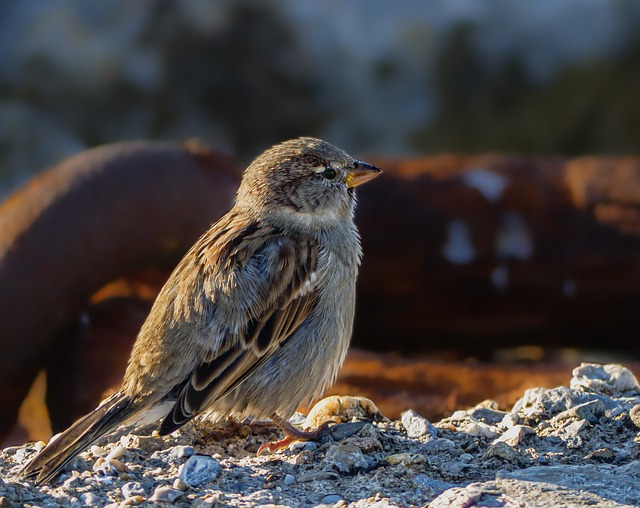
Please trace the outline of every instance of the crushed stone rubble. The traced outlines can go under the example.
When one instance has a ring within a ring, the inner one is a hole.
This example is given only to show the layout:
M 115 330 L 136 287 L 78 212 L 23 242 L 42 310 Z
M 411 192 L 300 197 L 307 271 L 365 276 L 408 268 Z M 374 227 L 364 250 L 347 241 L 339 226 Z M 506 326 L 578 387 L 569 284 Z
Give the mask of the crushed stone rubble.
M 640 386 L 631 372 L 621 365 L 584 364 L 574 369 L 569 386 L 528 389 L 509 411 L 502 411 L 494 401 L 486 401 L 433 423 L 409 409 L 396 422 L 385 419 L 370 400 L 357 397 L 330 397 L 319 402 L 305 421 L 317 426 L 328 420 L 335 423 L 314 442 L 297 442 L 274 454 L 255 456 L 260 444 L 282 437 L 277 429 L 256 423 L 230 424 L 228 429 L 213 426 L 206 420 L 193 421 L 169 436 L 157 436 L 151 427 L 121 430 L 103 438 L 71 462 L 64 473 L 50 485 L 35 486 L 33 482 L 14 478 L 23 465 L 45 445 L 41 441 L 0 450 L 0 508 L 23 507 L 85 507 L 168 506 L 201 508 L 219 506 L 255 507 L 291 506 L 300 507 L 331 506 L 345 508 L 424 506 L 441 507 L 498 506 L 502 507 L 531 506 L 640 506 Z M 297 415 L 291 422 L 304 426 L 305 416 Z

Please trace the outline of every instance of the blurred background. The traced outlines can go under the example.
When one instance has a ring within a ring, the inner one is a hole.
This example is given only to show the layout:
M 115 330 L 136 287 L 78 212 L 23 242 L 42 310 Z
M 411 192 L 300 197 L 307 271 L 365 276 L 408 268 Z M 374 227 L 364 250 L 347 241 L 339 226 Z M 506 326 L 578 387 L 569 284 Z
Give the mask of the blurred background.
M 130 139 L 184 140 L 194 135 L 232 152 L 245 162 L 272 143 L 301 134 L 317 135 L 358 154 L 409 156 L 428 153 L 504 151 L 541 154 L 635 154 L 640 132 L 640 4 L 633 0 L 541 0 L 534 2 L 506 0 L 409 0 L 393 3 L 384 0 L 324 1 L 279 0 L 266 2 L 241 0 L 103 2 L 23 0 L 0 3 L 0 191 L 3 195 L 37 171 L 83 149 L 105 143 Z
M 89 409 L 120 380 L 131 344 L 170 268 L 202 230 L 230 205 L 242 167 L 270 144 L 301 135 L 315 135 L 385 169 L 385 176 L 362 188 L 357 218 L 363 237 L 365 256 L 359 284 L 354 346 L 334 393 L 367 393 L 390 417 L 411 406 L 431 418 L 492 396 L 504 407 L 530 386 L 554 386 L 569 379 L 570 367 L 583 360 L 638 361 L 637 337 L 640 332 L 640 112 L 640 3 L 635 0 L 417 0 L 389 1 L 227 0 L 112 0 L 108 2 L 21 0 L 0 5 L 0 200 L 47 168 L 68 160 L 4 202 L 0 210 L 0 405 L 0 436 L 5 444 L 46 437 Z M 122 145 L 69 160 L 71 156 L 97 146 L 131 140 L 183 142 L 196 137 L 204 145 Z M 42 373 L 31 391 L 41 400 L 22 407 L 19 427 L 13 427 L 19 405 L 38 373 L 47 370 L 48 390 Z M 33 424 L 51 416 L 51 426 Z

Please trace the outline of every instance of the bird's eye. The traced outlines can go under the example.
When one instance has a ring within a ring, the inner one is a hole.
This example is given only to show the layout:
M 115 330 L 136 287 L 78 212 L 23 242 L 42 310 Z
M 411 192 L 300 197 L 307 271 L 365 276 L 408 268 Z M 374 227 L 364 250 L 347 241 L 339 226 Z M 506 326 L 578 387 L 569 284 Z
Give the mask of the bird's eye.
M 327 167 L 322 173 L 323 177 L 330 180 L 334 179 L 336 177 L 337 173 L 333 168 Z

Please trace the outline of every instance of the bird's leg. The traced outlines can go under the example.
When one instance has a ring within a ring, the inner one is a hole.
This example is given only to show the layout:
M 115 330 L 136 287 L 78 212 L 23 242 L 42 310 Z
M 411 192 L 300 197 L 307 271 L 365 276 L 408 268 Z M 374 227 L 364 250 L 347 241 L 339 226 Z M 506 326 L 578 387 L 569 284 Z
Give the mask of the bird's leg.
M 286 435 L 286 437 L 279 441 L 265 443 L 260 446 L 257 452 L 257 456 L 259 456 L 265 451 L 272 453 L 286 447 L 293 442 L 298 441 L 309 441 L 315 439 L 328 428 L 329 424 L 328 422 L 323 423 L 322 425 L 315 430 L 311 431 L 305 430 L 303 431 L 296 428 L 290 423 L 274 413 L 270 418 Z

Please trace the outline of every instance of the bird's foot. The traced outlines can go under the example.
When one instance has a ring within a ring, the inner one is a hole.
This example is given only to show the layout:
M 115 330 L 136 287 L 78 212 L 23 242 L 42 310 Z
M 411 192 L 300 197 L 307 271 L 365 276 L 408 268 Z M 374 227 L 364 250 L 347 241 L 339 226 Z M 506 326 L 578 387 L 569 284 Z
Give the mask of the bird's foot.
M 259 456 L 265 451 L 272 453 L 281 449 L 285 448 L 295 441 L 311 441 L 318 438 L 329 426 L 328 422 L 323 423 L 320 427 L 312 431 L 306 430 L 299 430 L 287 421 L 282 419 L 276 415 L 272 415 L 272 421 L 287 435 L 284 439 L 277 441 L 264 443 L 259 448 L 256 455 Z

